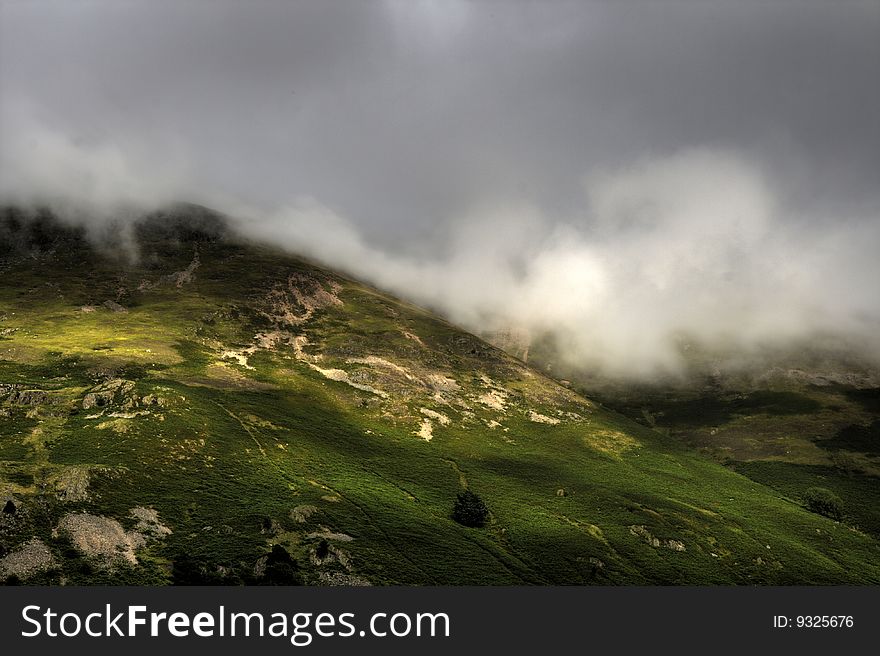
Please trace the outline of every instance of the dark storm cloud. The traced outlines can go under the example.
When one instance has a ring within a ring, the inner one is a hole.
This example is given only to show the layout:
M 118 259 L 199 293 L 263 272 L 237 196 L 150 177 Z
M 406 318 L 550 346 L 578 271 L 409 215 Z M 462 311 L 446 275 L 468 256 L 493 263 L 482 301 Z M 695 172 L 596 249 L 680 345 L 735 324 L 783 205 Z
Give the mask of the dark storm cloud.
M 240 215 L 252 233 L 278 240 L 442 309 L 471 327 L 517 324 L 531 330 L 553 329 L 583 352 L 604 352 L 603 363 L 626 371 L 674 366 L 671 337 L 686 331 L 711 342 L 727 339 L 734 324 L 744 345 L 836 326 L 844 331 L 865 332 L 880 308 L 871 280 L 880 274 L 875 263 L 880 205 L 880 5 L 875 2 L 531 2 L 4 2 L 0 16 L 0 193 L 15 200 L 39 198 L 86 206 L 94 215 L 181 198 L 204 202 Z

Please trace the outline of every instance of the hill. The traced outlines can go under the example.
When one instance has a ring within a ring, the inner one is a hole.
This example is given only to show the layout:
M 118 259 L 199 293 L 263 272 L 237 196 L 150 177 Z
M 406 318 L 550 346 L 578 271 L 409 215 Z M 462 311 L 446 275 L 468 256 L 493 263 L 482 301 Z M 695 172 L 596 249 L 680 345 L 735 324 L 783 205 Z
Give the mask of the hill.
M 816 584 L 880 582 L 880 544 L 868 533 L 808 510 L 801 501 L 729 469 L 667 435 L 612 411 L 428 312 L 319 265 L 237 237 L 220 216 L 203 208 L 183 205 L 143 217 L 132 229 L 94 239 L 42 212 L 5 209 L 0 220 L 0 567 L 9 582 L 45 583 L 570 584 Z M 489 509 L 485 527 L 467 527 L 452 519 L 457 496 L 468 489 Z
M 595 371 L 566 364 L 553 344 L 545 340 L 513 342 L 505 335 L 492 334 L 487 337 L 509 352 L 531 351 L 530 363 L 537 368 L 571 380 L 572 387 L 637 422 L 663 434 L 796 501 L 803 500 L 804 490 L 817 486 L 826 488 L 840 497 L 847 511 L 846 523 L 880 539 L 880 372 L 880 368 L 865 347 L 828 334 L 785 348 L 766 348 L 749 356 L 738 350 L 723 351 L 701 348 L 695 341 L 682 341 L 685 369 L 680 375 L 640 382 L 612 380 Z

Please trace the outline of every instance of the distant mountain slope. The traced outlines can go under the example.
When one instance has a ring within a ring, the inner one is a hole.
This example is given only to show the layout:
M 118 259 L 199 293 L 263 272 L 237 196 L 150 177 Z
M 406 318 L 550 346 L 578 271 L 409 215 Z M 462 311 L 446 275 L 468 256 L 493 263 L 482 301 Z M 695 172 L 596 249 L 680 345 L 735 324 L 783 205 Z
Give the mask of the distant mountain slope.
M 570 386 L 641 424 L 664 434 L 797 501 L 811 487 L 826 487 L 842 499 L 846 523 L 880 539 L 880 368 L 870 348 L 839 336 L 821 335 L 796 343 L 765 347 L 760 353 L 702 348 L 694 341 L 682 341 L 682 355 L 686 366 L 681 375 L 644 381 L 623 381 L 603 376 L 600 371 L 565 364 L 557 348 L 547 341 L 514 343 L 503 332 L 486 336 L 509 353 L 531 352 L 530 363 L 536 368 L 571 380 Z
M 81 232 L 58 224 L 50 215 L 5 210 L 0 223 L 0 576 L 32 583 L 260 583 L 369 584 L 880 583 L 880 544 L 873 538 L 820 515 L 673 442 L 659 433 L 605 409 L 431 313 L 304 260 L 235 238 L 220 217 L 203 208 L 184 205 L 144 218 L 133 231 L 134 249 L 122 234 L 108 236 L 107 246 L 94 246 Z M 451 519 L 457 493 L 473 490 L 489 508 L 487 525 L 465 528 Z

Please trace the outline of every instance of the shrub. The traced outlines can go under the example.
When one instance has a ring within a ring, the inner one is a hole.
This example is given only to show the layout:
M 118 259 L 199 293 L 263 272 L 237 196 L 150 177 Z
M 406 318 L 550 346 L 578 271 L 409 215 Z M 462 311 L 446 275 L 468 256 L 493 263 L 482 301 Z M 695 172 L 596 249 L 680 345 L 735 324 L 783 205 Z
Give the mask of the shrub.
M 458 523 L 468 527 L 480 527 L 484 526 L 488 517 L 488 509 L 485 504 L 479 496 L 469 490 L 458 493 L 452 514 L 452 518 Z
M 214 583 L 208 573 L 208 568 L 204 562 L 185 553 L 175 556 L 172 562 L 172 581 L 174 585 L 182 586 L 197 585 L 210 585 Z
M 843 515 L 843 500 L 830 490 L 822 487 L 810 487 L 803 494 L 803 498 L 806 505 L 807 509 L 813 512 L 839 521 Z
M 224 575 L 222 568 L 212 561 L 198 558 L 185 553 L 174 557 L 172 564 L 172 584 L 178 586 L 207 586 L 232 585 L 240 582 L 234 572 L 229 575 Z
M 259 583 L 263 585 L 301 585 L 302 581 L 297 563 L 283 546 L 275 544 L 267 557 L 265 573 Z

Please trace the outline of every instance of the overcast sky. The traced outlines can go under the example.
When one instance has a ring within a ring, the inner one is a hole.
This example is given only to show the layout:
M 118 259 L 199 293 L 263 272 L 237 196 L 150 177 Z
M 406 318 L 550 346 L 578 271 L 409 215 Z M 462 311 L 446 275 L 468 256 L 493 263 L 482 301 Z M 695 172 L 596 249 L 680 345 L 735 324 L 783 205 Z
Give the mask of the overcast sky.
M 176 1 L 54 2 L 0 0 L 0 193 L 8 199 L 77 199 L 95 207 L 192 199 L 247 215 L 254 233 L 279 240 L 442 309 L 467 324 L 517 322 L 538 329 L 537 319 L 511 307 L 517 297 L 560 306 L 551 320 L 612 350 L 630 348 L 610 341 L 665 343 L 674 331 L 692 329 L 710 340 L 725 330 L 704 323 L 733 300 L 746 328 L 793 326 L 809 314 L 835 312 L 848 325 L 878 315 L 876 259 L 880 192 L 880 2 L 625 1 L 619 2 L 253 2 Z M 659 294 L 665 304 L 685 293 L 690 299 L 649 336 L 635 324 L 655 321 L 657 308 L 637 310 Z M 789 255 L 803 261 L 795 272 L 787 271 L 768 296 L 757 283 Z M 602 338 L 596 299 L 614 297 L 621 314 Z M 771 308 L 790 296 L 795 299 L 775 314 Z M 420 280 L 413 290 L 400 278 Z

